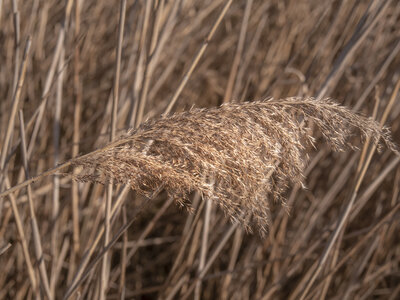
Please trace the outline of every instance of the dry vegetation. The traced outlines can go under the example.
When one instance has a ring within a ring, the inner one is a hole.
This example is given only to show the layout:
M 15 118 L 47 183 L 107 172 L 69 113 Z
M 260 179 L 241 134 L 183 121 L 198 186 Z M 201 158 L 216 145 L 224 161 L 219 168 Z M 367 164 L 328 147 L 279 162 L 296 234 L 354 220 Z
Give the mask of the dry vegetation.
M 394 144 L 400 141 L 400 103 L 398 93 L 400 86 L 400 4 L 396 1 L 309 1 L 164 0 L 140 1 L 0 1 L 0 198 L 0 299 L 398 299 L 400 295 L 400 158 Z M 248 233 L 246 229 L 257 229 L 262 235 Z M 177 202 L 189 208 L 193 213 L 179 207 Z

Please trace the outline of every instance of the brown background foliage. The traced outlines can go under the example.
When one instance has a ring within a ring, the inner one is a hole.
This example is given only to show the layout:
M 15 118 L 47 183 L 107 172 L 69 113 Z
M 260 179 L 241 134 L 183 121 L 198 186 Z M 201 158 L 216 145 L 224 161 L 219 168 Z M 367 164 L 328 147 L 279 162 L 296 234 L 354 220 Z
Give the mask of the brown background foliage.
M 162 190 L 151 202 L 120 185 L 114 186 L 110 238 L 117 237 L 124 223 L 134 222 L 107 252 L 110 259 L 108 277 L 102 273 L 102 238 L 107 185 L 73 182 L 70 177 L 46 177 L 31 185 L 33 205 L 39 231 L 39 236 L 32 235 L 31 214 L 26 188 L 12 194 L 20 214 L 17 218 L 9 197 L 0 198 L 0 298 L 17 299 L 33 298 L 37 290 L 46 295 L 44 272 L 48 277 L 50 297 L 62 298 L 73 283 L 77 283 L 77 292 L 85 299 L 96 299 L 106 294 L 107 298 L 164 299 L 298 299 L 303 292 L 352 194 L 364 158 L 363 151 L 334 152 L 315 129 L 315 148 L 308 148 L 309 161 L 304 172 L 305 190 L 292 183 L 284 193 L 291 214 L 274 203 L 270 205 L 270 227 L 266 238 L 247 233 L 229 220 L 219 208 L 206 201 L 200 201 L 196 192 L 187 195 L 195 214 L 180 209 Z M 198 108 L 215 107 L 227 101 L 240 102 L 267 98 L 282 99 L 288 97 L 329 97 L 353 110 L 381 121 L 385 108 L 390 108 L 385 125 L 392 129 L 394 142 L 400 142 L 400 106 L 398 97 L 389 103 L 399 79 L 400 47 L 400 4 L 396 1 L 255 1 L 232 2 L 174 106 L 172 111 L 189 111 L 193 106 Z M 118 40 L 119 1 L 0 1 L 0 141 L 3 149 L 12 110 L 13 96 L 27 36 L 33 37 L 18 109 L 23 111 L 30 175 L 36 175 L 71 157 L 98 149 L 109 141 Z M 148 119 L 158 117 L 164 112 L 227 1 L 218 0 L 190 1 L 137 1 L 127 1 L 122 51 L 117 124 L 117 136 Z M 346 223 L 306 298 L 311 299 L 397 299 L 400 294 L 399 186 L 400 178 L 399 158 L 384 147 L 381 153 L 374 153 Z M 1 175 L 1 191 L 7 190 L 6 177 L 12 187 L 25 178 L 21 149 L 21 130 L 17 115 Z M 39 239 L 42 247 L 42 260 L 37 260 L 35 244 Z M 21 241 L 25 242 L 31 262 L 30 268 L 23 247 Z M 362 148 L 357 135 L 349 140 Z M 17 224 L 19 219 L 25 235 L 22 239 Z M 70 168 L 70 172 L 79 173 L 79 168 Z M 39 288 L 33 289 L 35 279 Z

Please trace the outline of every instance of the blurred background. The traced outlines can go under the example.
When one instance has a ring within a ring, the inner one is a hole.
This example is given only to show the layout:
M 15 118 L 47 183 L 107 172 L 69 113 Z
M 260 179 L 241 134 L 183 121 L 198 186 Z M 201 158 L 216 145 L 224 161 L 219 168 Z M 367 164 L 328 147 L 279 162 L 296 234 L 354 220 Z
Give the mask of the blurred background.
M 229 101 L 236 102 L 295 96 L 329 97 L 357 112 L 375 118 L 392 129 L 394 142 L 400 143 L 400 103 L 397 94 L 400 71 L 400 2 L 387 0 L 284 1 L 238 0 L 130 0 L 121 8 L 124 1 L 100 1 L 0 0 L 0 103 L 1 187 L 3 191 L 25 179 L 24 164 L 26 160 L 30 176 L 37 175 L 70 158 L 93 151 L 109 142 L 119 44 L 121 57 L 116 128 L 116 136 L 148 119 L 160 117 L 172 103 L 171 112 L 188 110 L 193 107 L 213 107 Z M 400 228 L 399 197 L 400 177 L 399 158 L 386 149 L 374 154 L 347 221 L 308 291 L 306 287 L 312 277 L 353 191 L 363 151 L 333 152 L 317 138 L 316 149 L 310 149 L 304 188 L 292 185 L 287 193 L 289 213 L 278 204 L 272 206 L 272 222 L 266 238 L 250 233 L 231 223 L 217 207 L 202 201 L 197 193 L 192 194 L 193 213 L 181 208 L 161 193 L 148 206 L 142 197 L 121 186 L 114 187 L 110 237 L 115 243 L 108 249 L 109 269 L 107 276 L 101 274 L 106 188 L 99 184 L 77 183 L 67 176 L 46 177 L 31 185 L 31 205 L 25 188 L 0 201 L 0 299 L 62 298 L 67 295 L 74 299 L 305 299 L 400 299 Z M 118 43 L 119 23 L 124 13 L 122 43 Z M 26 158 L 21 153 L 22 131 L 26 137 Z M 32 223 L 32 207 L 36 215 L 38 231 Z M 38 240 L 41 246 L 41 256 L 37 256 Z M 133 220 L 128 229 L 123 225 Z

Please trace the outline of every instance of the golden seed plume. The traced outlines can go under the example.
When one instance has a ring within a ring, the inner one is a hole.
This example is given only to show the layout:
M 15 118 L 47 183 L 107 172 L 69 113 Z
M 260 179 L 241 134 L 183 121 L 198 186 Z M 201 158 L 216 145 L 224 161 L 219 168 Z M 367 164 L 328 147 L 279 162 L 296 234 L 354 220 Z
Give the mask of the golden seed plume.
M 96 170 L 94 174 L 79 175 L 77 180 L 106 182 L 107 178 L 112 178 L 116 182 L 128 184 L 137 192 L 148 195 L 162 186 L 170 196 L 175 198 L 179 203 L 186 204 L 190 193 L 197 190 L 205 199 L 209 199 L 221 207 L 231 219 L 240 221 L 247 230 L 257 229 L 262 233 L 266 232 L 269 221 L 269 202 L 278 200 L 285 204 L 283 194 L 289 183 L 302 183 L 304 169 L 307 162 L 307 153 L 306 148 L 315 142 L 311 132 L 315 124 L 327 142 L 336 150 L 343 150 L 347 146 L 354 148 L 348 141 L 348 137 L 355 132 L 363 138 L 370 137 L 375 143 L 381 139 L 394 151 L 397 147 L 391 142 L 389 131 L 371 119 L 358 115 L 328 99 L 318 100 L 311 98 L 288 98 L 280 100 L 270 99 L 240 104 L 226 104 L 217 108 L 203 109 L 194 109 L 157 120 L 151 120 L 123 136 L 124 143 L 73 161 L 73 164 L 92 168 Z

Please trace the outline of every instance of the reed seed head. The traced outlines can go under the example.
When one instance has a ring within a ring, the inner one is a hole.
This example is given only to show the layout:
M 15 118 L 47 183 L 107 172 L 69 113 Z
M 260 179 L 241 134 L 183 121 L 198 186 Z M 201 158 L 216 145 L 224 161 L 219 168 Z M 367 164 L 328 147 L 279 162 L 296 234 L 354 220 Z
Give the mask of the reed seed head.
M 313 128 L 317 127 L 326 141 L 336 150 L 343 150 L 347 147 L 354 148 L 348 138 L 356 132 L 363 138 L 369 137 L 376 143 L 382 138 L 389 148 L 396 150 L 388 131 L 371 119 L 358 115 L 328 99 L 318 100 L 311 98 L 288 98 L 280 100 L 270 99 L 239 104 L 225 104 L 217 108 L 197 109 L 175 114 L 168 117 L 146 122 L 137 129 L 128 131 L 121 139 L 122 143 L 85 157 L 74 160 L 73 164 L 93 168 L 95 173 L 78 175 L 79 180 L 104 182 L 109 178 L 119 183 L 129 184 L 135 191 L 147 195 L 161 187 L 180 204 L 187 205 L 189 194 L 193 191 L 198 191 L 204 199 L 209 199 L 218 205 L 233 220 L 238 220 L 248 230 L 257 229 L 262 234 L 266 232 L 270 220 L 269 207 L 271 199 L 286 204 L 283 194 L 290 183 L 302 184 L 304 170 L 308 159 L 307 148 L 314 145 Z

